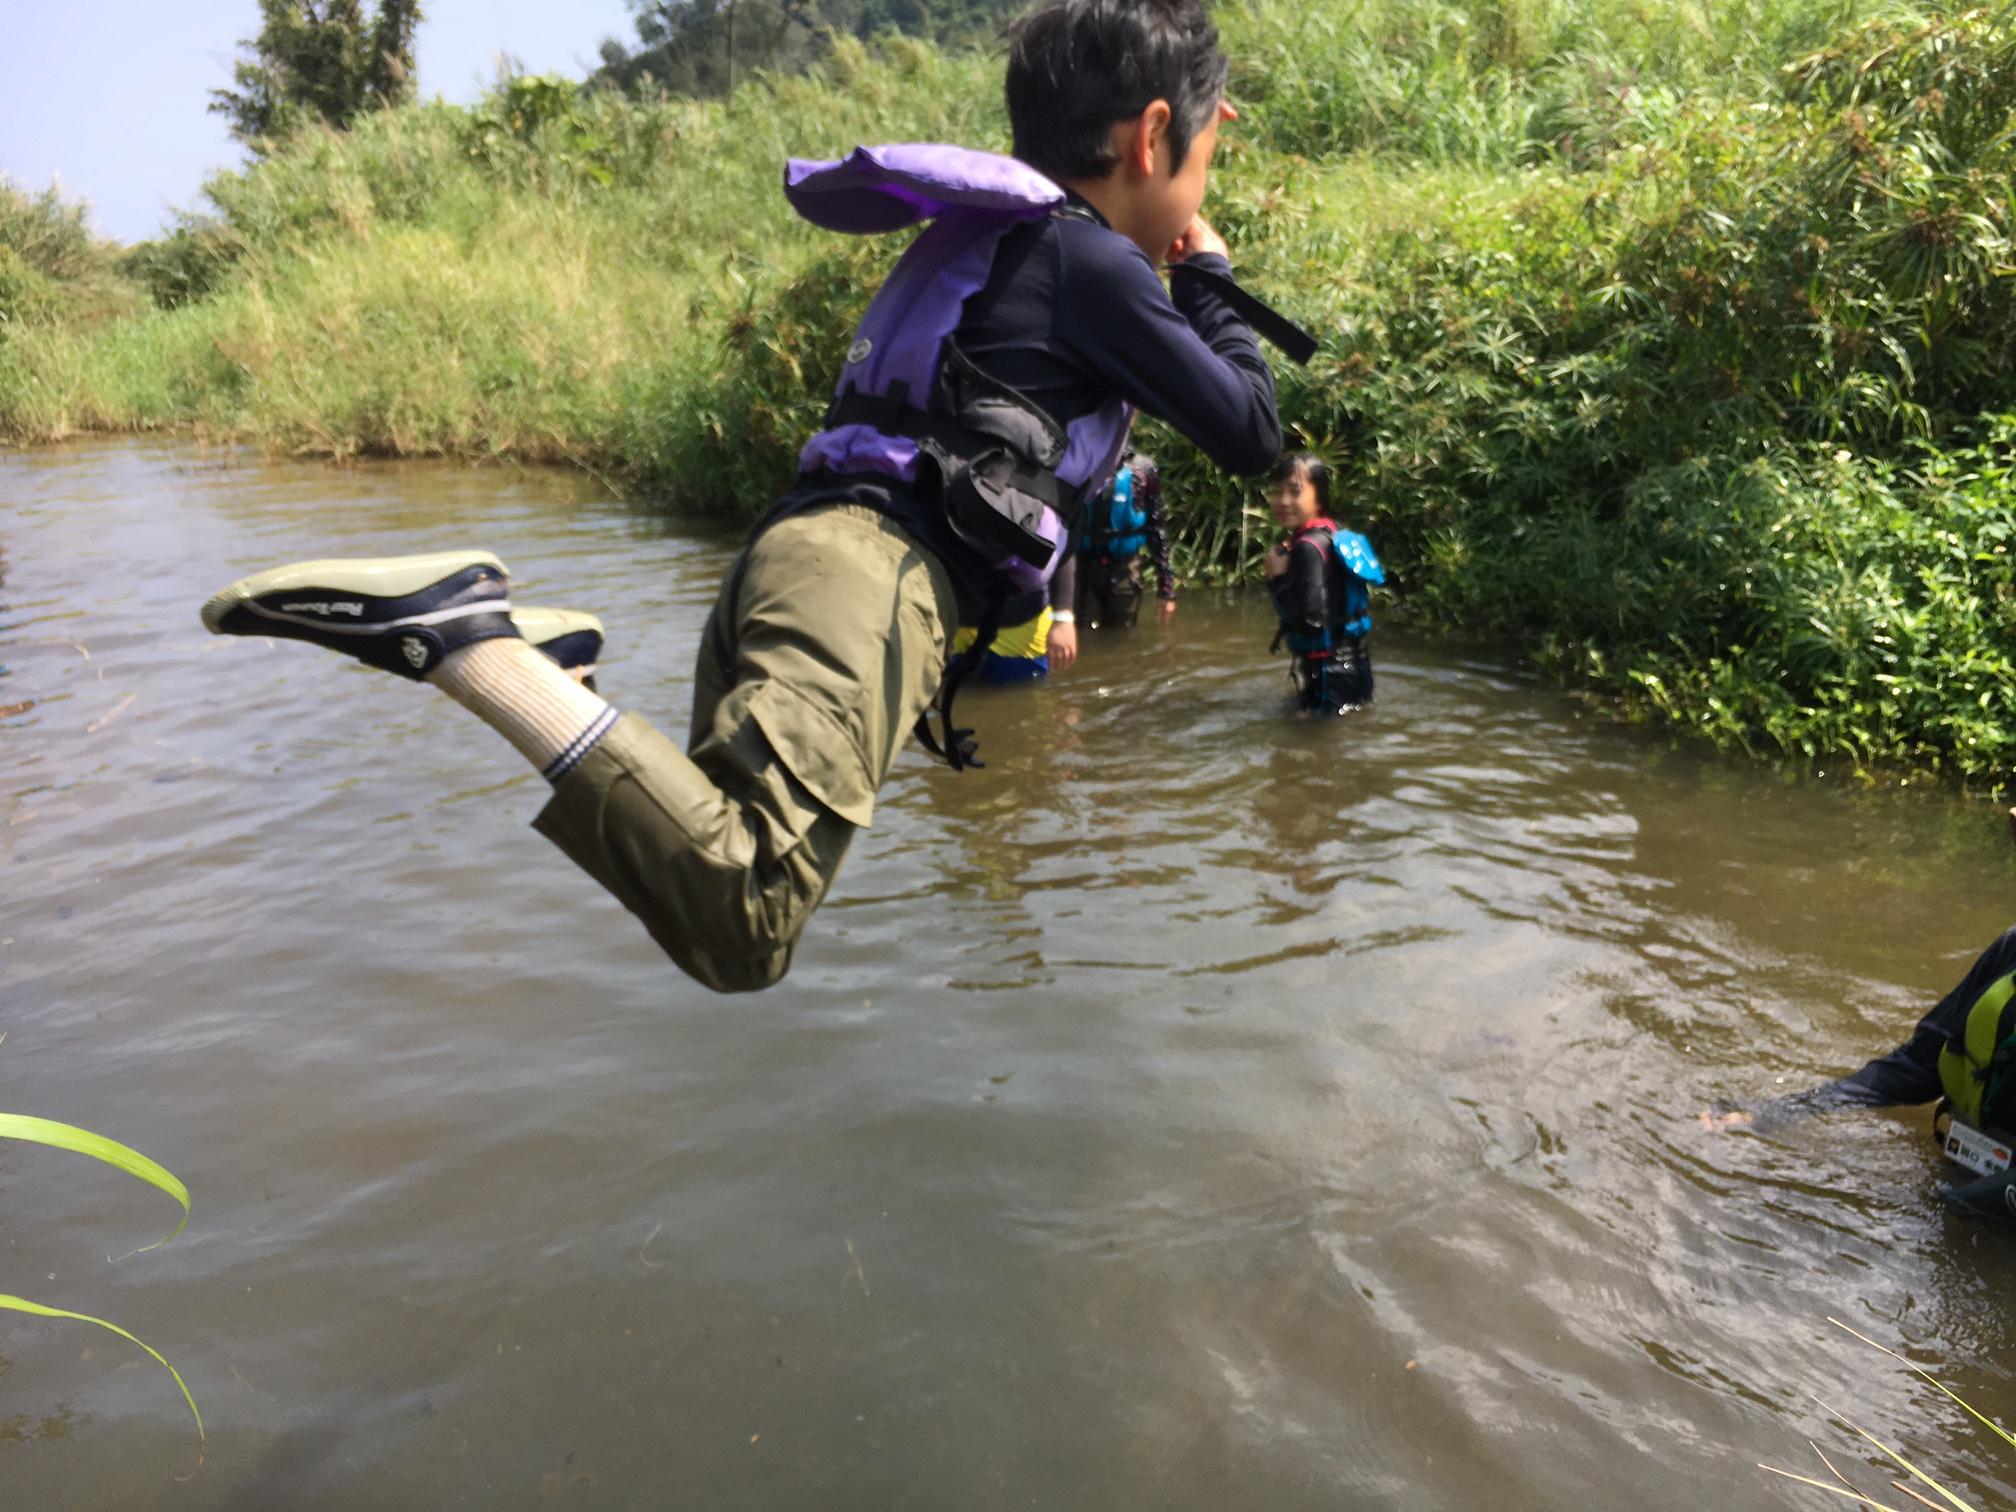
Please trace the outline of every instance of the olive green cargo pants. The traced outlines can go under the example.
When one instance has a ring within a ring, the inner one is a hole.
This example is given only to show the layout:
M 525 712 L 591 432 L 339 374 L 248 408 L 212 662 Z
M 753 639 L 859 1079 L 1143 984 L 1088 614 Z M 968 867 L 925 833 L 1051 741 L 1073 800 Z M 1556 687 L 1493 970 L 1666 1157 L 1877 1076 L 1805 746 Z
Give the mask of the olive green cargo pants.
M 688 755 L 637 715 L 625 715 L 556 789 L 534 825 L 634 913 L 676 964 L 709 988 L 725 992 L 761 990 L 786 974 L 799 935 L 839 868 L 856 829 L 870 824 L 874 797 L 904 741 L 938 692 L 956 612 L 950 581 L 937 561 L 891 521 L 865 507 L 835 504 L 792 516 L 762 532 L 731 566 L 700 643 Z

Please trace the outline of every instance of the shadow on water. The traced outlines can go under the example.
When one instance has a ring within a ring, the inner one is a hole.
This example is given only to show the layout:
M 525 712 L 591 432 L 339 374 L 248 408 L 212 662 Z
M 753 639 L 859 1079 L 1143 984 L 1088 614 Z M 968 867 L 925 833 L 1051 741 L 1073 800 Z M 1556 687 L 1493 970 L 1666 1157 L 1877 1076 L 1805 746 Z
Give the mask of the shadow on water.
M 174 1246 L 103 1268 L 118 1179 L 18 1183 L 4 1257 L 63 1301 L 87 1295 L 177 1360 L 211 1421 L 211 1458 L 192 1483 L 163 1383 L 51 1328 L 10 1338 L 0 1423 L 77 1406 L 68 1438 L 0 1443 L 0 1472 L 28 1505 L 210 1507 L 525 1505 L 1411 1508 L 1806 1504 L 1748 1468 L 1839 1441 L 1809 1392 L 1988 1497 L 2012 1493 L 2010 1460 L 1925 1388 L 1824 1321 L 1830 1313 L 1924 1360 L 1992 1416 L 2015 1409 L 2007 1240 L 1943 1209 L 1921 1115 L 1842 1116 L 1759 1135 L 1706 1136 L 1694 1112 L 1832 1076 L 1891 1046 L 2007 919 L 2010 867 L 1993 814 L 1946 796 L 1852 791 L 1721 761 L 1598 721 L 1499 662 L 1380 630 L 1378 707 L 1320 726 L 1287 718 L 1259 602 L 1192 592 L 1171 625 L 1089 637 L 1080 665 L 1044 686 L 961 695 L 989 767 L 961 777 L 906 755 L 784 986 L 755 1000 L 715 999 L 673 974 L 631 921 L 526 828 L 541 784 L 443 700 L 295 647 L 205 637 L 194 605 L 231 575 L 286 557 L 487 544 L 513 565 L 526 600 L 595 609 L 610 626 L 604 691 L 679 732 L 695 638 L 741 532 L 695 530 L 560 477 L 438 467 L 307 468 L 113 445 L 0 459 L 10 510 L 0 656 L 8 762 L 0 834 L 1 1104 L 106 1128 L 188 1179 L 199 1216 Z

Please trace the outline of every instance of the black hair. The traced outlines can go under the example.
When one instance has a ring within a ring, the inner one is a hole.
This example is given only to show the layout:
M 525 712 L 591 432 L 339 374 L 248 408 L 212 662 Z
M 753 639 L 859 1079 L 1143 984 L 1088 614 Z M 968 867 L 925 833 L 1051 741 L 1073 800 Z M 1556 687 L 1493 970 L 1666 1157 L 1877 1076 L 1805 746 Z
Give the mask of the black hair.
M 1012 23 L 1005 89 L 1016 157 L 1055 179 L 1103 178 L 1117 162 L 1109 144 L 1113 123 L 1136 116 L 1157 98 L 1172 108 L 1168 132 L 1173 168 L 1180 168 L 1193 141 L 1213 120 L 1224 92 L 1227 64 L 1201 0 L 1056 0 Z
M 1331 467 L 1322 459 L 1311 452 L 1283 453 L 1271 474 L 1270 483 L 1277 486 L 1300 477 L 1306 478 L 1317 494 L 1320 513 L 1329 515 Z

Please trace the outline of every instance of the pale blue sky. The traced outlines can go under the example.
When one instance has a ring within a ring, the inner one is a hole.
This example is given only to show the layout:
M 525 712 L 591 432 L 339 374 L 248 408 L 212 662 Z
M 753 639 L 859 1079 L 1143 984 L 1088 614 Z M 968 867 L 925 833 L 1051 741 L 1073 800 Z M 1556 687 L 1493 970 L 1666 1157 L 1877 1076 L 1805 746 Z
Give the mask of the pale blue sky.
M 191 206 L 207 173 L 241 159 L 220 117 L 206 113 L 210 89 L 227 86 L 238 39 L 254 34 L 259 24 L 258 0 L 0 0 L 0 172 L 29 190 L 43 188 L 57 175 L 67 197 L 88 199 L 99 231 L 129 242 L 159 231 L 170 206 Z M 421 91 L 465 103 L 494 77 L 497 55 L 508 51 L 533 71 L 581 76 L 597 59 L 602 38 L 635 39 L 630 10 L 621 0 L 424 0 L 416 50 Z

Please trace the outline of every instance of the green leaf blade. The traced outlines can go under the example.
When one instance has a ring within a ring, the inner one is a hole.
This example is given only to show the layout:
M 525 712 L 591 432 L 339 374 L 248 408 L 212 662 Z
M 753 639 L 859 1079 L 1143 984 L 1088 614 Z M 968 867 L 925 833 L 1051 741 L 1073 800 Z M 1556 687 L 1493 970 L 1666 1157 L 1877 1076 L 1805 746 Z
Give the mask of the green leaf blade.
M 189 1222 L 191 1206 L 187 1189 L 177 1177 L 149 1157 L 118 1142 L 75 1126 L 27 1115 L 0 1113 L 0 1138 L 12 1138 L 87 1155 L 123 1171 L 171 1196 L 182 1208 L 182 1218 L 171 1233 L 135 1254 L 156 1248 L 180 1234 Z
M 190 1410 L 199 1434 L 199 1443 L 207 1443 L 207 1437 L 197 1405 L 179 1372 L 160 1353 L 128 1331 L 103 1319 L 34 1302 L 14 1295 L 0 1294 L 0 1309 L 17 1311 L 34 1316 L 78 1321 L 93 1324 L 126 1339 L 152 1357 L 170 1373 Z

